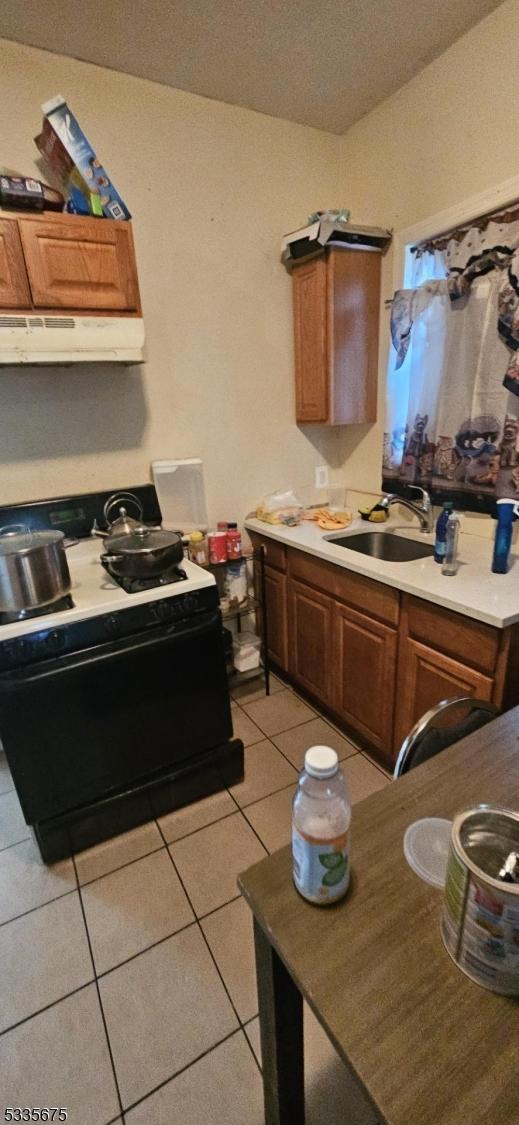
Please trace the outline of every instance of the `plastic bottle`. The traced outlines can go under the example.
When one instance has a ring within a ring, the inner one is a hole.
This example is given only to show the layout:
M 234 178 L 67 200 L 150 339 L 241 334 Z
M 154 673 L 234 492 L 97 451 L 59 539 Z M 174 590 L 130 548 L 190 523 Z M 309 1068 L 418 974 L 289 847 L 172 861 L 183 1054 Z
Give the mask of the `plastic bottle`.
M 442 564 L 445 556 L 445 546 L 447 526 L 449 515 L 453 508 L 453 501 L 444 501 L 442 511 L 439 516 L 436 523 L 436 533 L 434 549 L 434 559 L 437 563 Z
M 497 500 L 497 525 L 495 535 L 492 568 L 493 573 L 506 574 L 508 569 L 508 560 L 512 537 L 512 527 L 514 520 L 519 517 L 519 505 L 514 499 L 505 498 Z
M 442 566 L 442 574 L 448 576 L 453 576 L 457 573 L 458 565 L 457 551 L 460 526 L 460 520 L 456 512 L 452 511 L 449 515 L 447 523 L 445 546 L 445 554 Z
M 351 819 L 351 806 L 343 775 L 338 763 L 337 753 L 328 746 L 313 746 L 306 751 L 304 770 L 300 777 L 293 804 L 292 832 L 293 877 L 296 888 L 302 896 L 311 902 L 322 905 L 332 904 L 344 896 L 348 888 L 350 876 L 349 830 Z

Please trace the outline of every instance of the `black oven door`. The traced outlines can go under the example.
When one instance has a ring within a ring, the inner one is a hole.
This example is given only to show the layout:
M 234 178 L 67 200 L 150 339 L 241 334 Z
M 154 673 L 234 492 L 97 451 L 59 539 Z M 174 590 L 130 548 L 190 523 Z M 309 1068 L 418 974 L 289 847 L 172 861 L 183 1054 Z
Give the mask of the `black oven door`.
M 141 634 L 0 675 L 0 733 L 26 820 L 32 824 L 98 800 L 142 779 L 147 781 L 173 765 L 187 765 L 191 759 L 227 741 L 233 733 L 225 666 L 220 611 L 204 613 L 192 621 L 164 626 L 150 634 Z

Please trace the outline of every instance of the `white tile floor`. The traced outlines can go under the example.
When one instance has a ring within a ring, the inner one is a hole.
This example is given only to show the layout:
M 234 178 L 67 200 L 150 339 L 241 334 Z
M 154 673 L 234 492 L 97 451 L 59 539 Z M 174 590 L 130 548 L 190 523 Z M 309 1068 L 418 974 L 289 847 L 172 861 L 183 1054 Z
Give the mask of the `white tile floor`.
M 263 1125 L 258 1021 L 250 911 L 237 893 L 238 872 L 289 841 L 292 797 L 306 747 L 318 741 L 331 743 L 339 752 L 354 803 L 388 783 L 388 778 L 346 738 L 275 678 L 270 699 L 251 686 L 236 693 L 233 709 L 235 732 L 246 743 L 246 777 L 242 783 L 47 869 L 42 863 L 23 820 L 4 755 L 0 760 L 0 1119 L 6 1106 L 64 1106 L 71 1125 Z M 368 1125 L 374 1119 L 314 1018 L 306 1010 L 308 1125 Z

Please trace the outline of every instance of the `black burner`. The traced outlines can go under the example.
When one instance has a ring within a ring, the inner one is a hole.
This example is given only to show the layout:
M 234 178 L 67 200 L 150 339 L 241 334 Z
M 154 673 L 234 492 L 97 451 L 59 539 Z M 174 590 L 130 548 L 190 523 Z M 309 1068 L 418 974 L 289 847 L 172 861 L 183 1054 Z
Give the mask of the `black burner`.
M 147 578 L 127 577 L 120 577 L 115 575 L 110 572 L 111 576 L 121 587 L 126 592 L 130 594 L 136 593 L 164 586 L 181 581 L 186 580 L 187 576 L 181 567 L 173 567 L 157 576 Z
M 35 608 L 16 612 L 0 612 L 0 625 L 22 622 L 31 619 L 40 617 L 69 609 L 74 608 L 74 603 L 70 595 L 65 595 L 50 604 Z

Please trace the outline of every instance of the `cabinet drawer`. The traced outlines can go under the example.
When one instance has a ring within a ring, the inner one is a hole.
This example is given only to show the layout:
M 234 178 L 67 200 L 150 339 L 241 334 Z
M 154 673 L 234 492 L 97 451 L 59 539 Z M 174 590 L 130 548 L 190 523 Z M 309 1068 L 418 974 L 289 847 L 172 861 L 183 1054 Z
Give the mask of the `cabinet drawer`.
M 500 644 L 500 631 L 482 622 L 474 621 L 454 612 L 405 594 L 403 600 L 403 611 L 407 618 L 407 630 L 409 636 L 472 667 L 492 674 L 496 668 Z
M 105 310 L 129 312 L 139 310 L 139 298 L 131 229 L 128 223 L 97 219 L 61 221 L 24 219 L 18 221 L 34 307 L 39 308 L 66 308 L 72 310 Z
M 284 546 L 274 540 L 267 537 L 260 537 L 257 533 L 250 531 L 249 536 L 254 550 L 264 545 L 265 551 L 265 559 L 269 567 L 273 567 L 285 573 L 286 567 L 286 550 Z
M 289 573 L 293 578 L 322 590 L 336 599 L 353 607 L 388 624 L 397 626 L 399 618 L 399 592 L 376 581 L 348 571 L 343 568 L 315 558 L 300 551 L 290 550 L 288 554 Z

